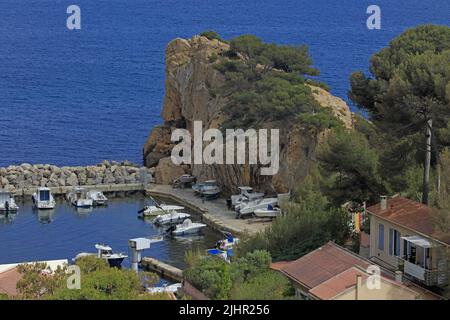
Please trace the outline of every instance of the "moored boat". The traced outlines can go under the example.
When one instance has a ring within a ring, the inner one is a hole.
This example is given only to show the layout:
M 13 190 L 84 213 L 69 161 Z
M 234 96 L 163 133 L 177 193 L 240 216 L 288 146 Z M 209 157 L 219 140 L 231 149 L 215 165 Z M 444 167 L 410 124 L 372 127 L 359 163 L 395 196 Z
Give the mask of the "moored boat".
M 152 220 L 156 224 L 162 225 L 173 224 L 177 224 L 181 223 L 186 219 L 190 217 L 190 214 L 175 211 L 167 214 L 159 215 Z
M 93 205 L 93 200 L 87 197 L 87 193 L 85 189 L 80 187 L 75 187 L 67 196 L 68 200 L 72 203 L 71 204 L 78 208 L 91 208 Z
M 182 224 L 176 225 L 172 225 L 165 231 L 175 236 L 181 236 L 200 233 L 201 230 L 205 227 L 206 227 L 206 224 L 201 223 L 193 222 L 189 219 L 185 219 Z
M 180 288 L 181 290 L 182 284 L 180 283 L 177 283 L 169 285 L 164 285 L 159 287 L 155 287 L 147 288 L 147 292 L 151 294 L 164 293 L 172 293 L 176 294 L 177 293 Z
M 114 253 L 111 247 L 107 245 L 101 244 L 96 244 L 95 247 L 97 249 L 97 253 L 79 253 L 74 259 L 74 261 L 86 256 L 96 256 L 96 257 L 101 259 L 105 259 L 111 267 L 120 267 L 124 259 L 128 257 L 128 256 L 122 253 Z
M 45 209 L 54 209 L 56 205 L 56 204 L 55 200 L 49 188 L 43 187 L 41 187 L 37 189 L 37 190 L 32 196 L 33 205 L 37 208 L 42 210 Z
M 17 213 L 17 212 L 19 208 L 16 203 L 14 197 L 12 193 L 6 192 L 0 192 L 0 213 Z
M 146 206 L 142 209 L 137 212 L 142 216 L 155 216 L 163 214 L 165 214 L 178 211 L 184 209 L 184 207 L 175 205 L 155 205 L 151 206 Z
M 103 192 L 96 190 L 91 190 L 86 193 L 86 197 L 89 199 L 92 199 L 94 207 L 95 206 L 102 206 L 107 204 L 108 200 L 108 199 L 103 193 Z

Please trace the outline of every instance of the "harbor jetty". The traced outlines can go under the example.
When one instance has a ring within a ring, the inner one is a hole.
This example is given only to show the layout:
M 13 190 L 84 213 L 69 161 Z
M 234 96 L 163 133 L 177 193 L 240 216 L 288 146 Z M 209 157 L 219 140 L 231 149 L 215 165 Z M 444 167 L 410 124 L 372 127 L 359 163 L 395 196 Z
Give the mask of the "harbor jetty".
M 76 186 L 82 186 L 88 189 L 95 189 L 106 192 L 143 190 L 146 184 L 153 181 L 154 169 L 135 165 L 127 161 L 121 162 L 111 161 L 103 161 L 102 163 L 90 166 L 59 167 L 48 164 L 38 164 L 32 165 L 27 163 L 0 168 L 0 190 L 13 193 L 17 196 L 28 196 L 35 192 L 37 187 L 49 187 L 54 194 L 64 194 Z
M 183 279 L 183 271 L 173 266 L 160 261 L 154 258 L 148 257 L 144 257 L 141 261 L 140 266 L 145 270 L 154 272 L 166 279 L 178 282 L 181 282 Z
M 227 231 L 237 236 L 245 234 L 252 234 L 261 231 L 271 224 L 267 222 L 250 223 L 251 220 L 240 219 L 236 219 L 236 212 L 233 211 L 227 208 L 225 199 L 220 199 L 209 201 L 204 201 L 202 198 L 195 196 L 193 190 L 189 189 L 175 189 L 168 185 L 162 185 L 150 184 L 146 190 L 147 194 L 172 201 L 174 201 L 200 214 L 202 221 L 214 229 L 221 231 Z

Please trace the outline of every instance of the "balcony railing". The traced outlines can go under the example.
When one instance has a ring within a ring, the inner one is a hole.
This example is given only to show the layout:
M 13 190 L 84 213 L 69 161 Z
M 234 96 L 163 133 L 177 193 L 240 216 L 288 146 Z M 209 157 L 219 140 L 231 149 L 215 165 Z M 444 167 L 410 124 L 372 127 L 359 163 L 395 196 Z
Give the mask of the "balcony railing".
M 449 274 L 448 270 L 427 269 L 419 265 L 415 264 L 403 259 L 401 259 L 404 269 L 404 274 L 411 276 L 418 280 L 419 280 L 428 286 L 440 286 L 448 284 Z

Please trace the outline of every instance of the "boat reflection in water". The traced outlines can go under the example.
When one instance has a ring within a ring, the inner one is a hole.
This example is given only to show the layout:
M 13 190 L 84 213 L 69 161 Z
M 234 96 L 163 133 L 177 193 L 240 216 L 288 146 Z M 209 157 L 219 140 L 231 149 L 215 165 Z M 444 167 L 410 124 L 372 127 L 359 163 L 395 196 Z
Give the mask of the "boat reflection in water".
M 48 209 L 46 210 L 37 210 L 38 221 L 43 224 L 51 223 L 53 220 L 53 218 L 55 211 L 54 209 Z

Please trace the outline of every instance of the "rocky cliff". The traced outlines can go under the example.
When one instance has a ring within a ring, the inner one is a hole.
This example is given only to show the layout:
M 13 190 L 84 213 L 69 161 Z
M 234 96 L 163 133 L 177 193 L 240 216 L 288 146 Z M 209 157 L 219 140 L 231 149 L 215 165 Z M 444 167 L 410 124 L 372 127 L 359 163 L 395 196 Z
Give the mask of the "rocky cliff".
M 228 99 L 218 94 L 225 83 L 225 78 L 214 66 L 217 62 L 215 58 L 229 49 L 229 44 L 216 40 L 211 40 L 201 36 L 195 36 L 191 39 L 176 39 L 168 44 L 165 57 L 166 69 L 165 92 L 164 103 L 162 113 L 164 124 L 153 128 L 144 146 L 143 152 L 145 165 L 150 168 L 156 166 L 155 178 L 157 183 L 167 184 L 184 172 L 192 172 L 199 180 L 208 179 L 216 179 L 226 191 L 234 191 L 237 185 L 251 185 L 267 192 L 285 192 L 291 189 L 305 178 L 314 159 L 314 151 L 325 135 L 325 132 L 313 132 L 299 126 L 289 128 L 280 139 L 281 152 L 280 157 L 280 170 L 276 176 L 260 176 L 258 166 L 238 165 L 208 165 L 176 166 L 168 158 L 174 145 L 170 142 L 171 132 L 177 128 L 186 128 L 192 133 L 193 121 L 202 120 L 204 128 L 218 128 L 227 117 L 223 111 Z M 333 96 L 322 88 L 311 86 L 313 96 L 323 107 L 331 109 L 334 115 L 342 121 L 347 128 L 352 127 L 352 115 L 346 103 L 339 98 Z

